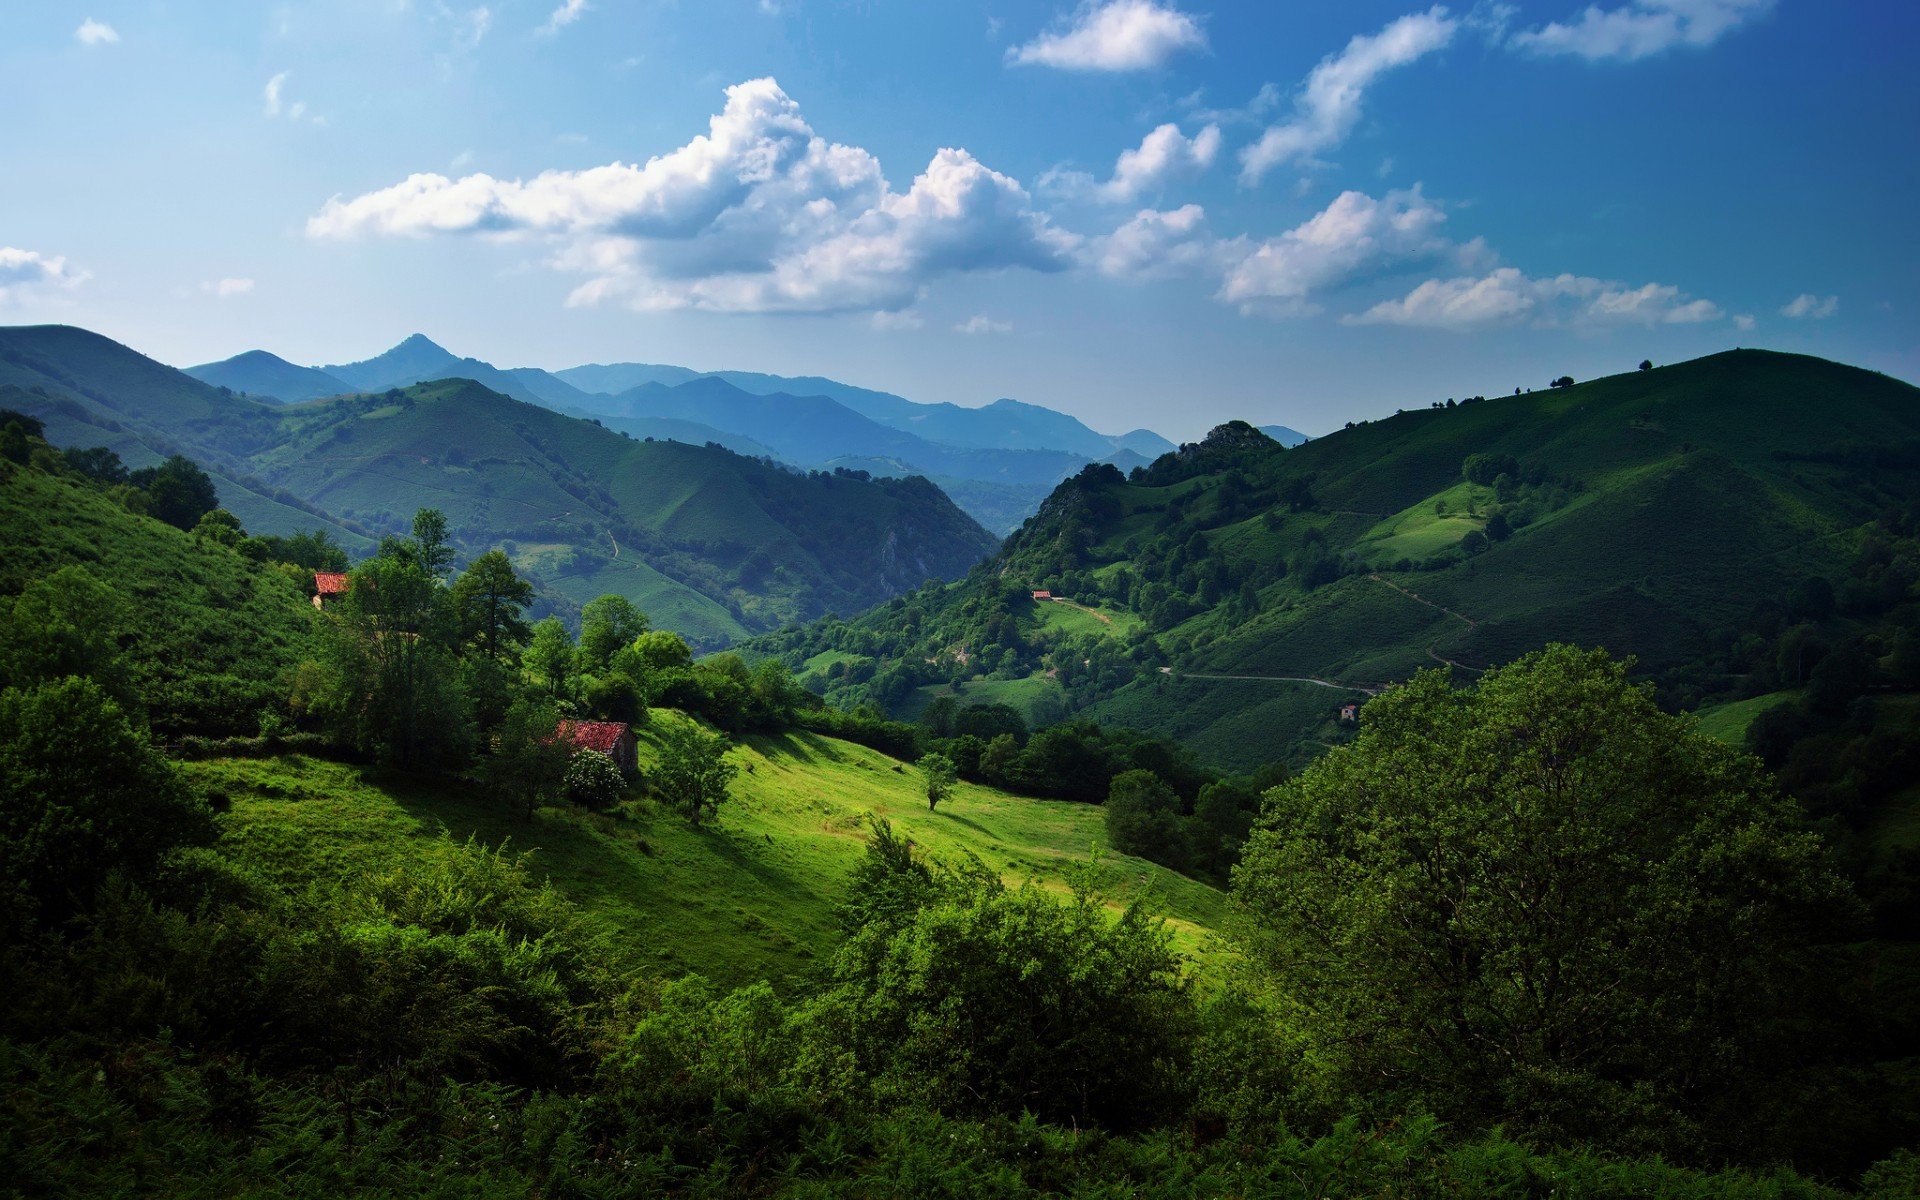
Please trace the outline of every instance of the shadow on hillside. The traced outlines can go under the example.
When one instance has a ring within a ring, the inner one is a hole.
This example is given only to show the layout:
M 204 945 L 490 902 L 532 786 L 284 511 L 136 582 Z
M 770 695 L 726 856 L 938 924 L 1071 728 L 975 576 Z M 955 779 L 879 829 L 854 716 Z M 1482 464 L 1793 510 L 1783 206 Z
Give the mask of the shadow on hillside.
M 809 764 L 821 762 L 822 756 L 793 731 L 776 734 L 756 734 L 744 736 L 740 741 L 770 758 L 785 757 Z

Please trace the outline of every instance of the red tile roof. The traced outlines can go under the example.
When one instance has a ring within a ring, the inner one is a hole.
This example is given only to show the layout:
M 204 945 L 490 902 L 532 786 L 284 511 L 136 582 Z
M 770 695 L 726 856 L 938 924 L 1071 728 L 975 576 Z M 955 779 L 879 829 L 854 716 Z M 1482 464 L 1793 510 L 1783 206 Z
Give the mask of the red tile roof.
M 1052 596 L 1051 592 L 1047 590 L 1034 590 L 1032 593 L 1032 600 L 1051 600 Z
M 557 727 L 556 735 L 581 749 L 589 749 L 605 754 L 612 755 L 617 744 L 628 732 L 628 725 L 622 722 L 562 720 Z
M 315 572 L 315 588 L 318 595 L 325 596 L 335 596 L 347 594 L 351 585 L 351 576 L 345 573 Z

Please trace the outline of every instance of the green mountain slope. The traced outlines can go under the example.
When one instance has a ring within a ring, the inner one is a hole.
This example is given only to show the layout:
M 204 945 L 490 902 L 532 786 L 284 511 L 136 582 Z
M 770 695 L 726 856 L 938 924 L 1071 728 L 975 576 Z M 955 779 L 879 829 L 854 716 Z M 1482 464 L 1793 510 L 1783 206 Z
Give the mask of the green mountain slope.
M 518 402 L 471 381 L 451 380 L 291 405 L 260 404 L 214 387 L 82 329 L 40 327 L 0 330 L 0 382 L 12 406 L 45 420 L 56 445 L 111 447 L 135 468 L 179 452 L 200 461 L 215 479 L 222 501 L 253 533 L 282 534 L 321 527 L 352 549 L 365 549 L 373 536 L 403 529 L 419 507 L 445 510 L 463 547 L 475 553 L 509 540 L 515 557 L 562 609 L 613 589 L 677 622 L 706 648 L 829 611 L 855 612 L 931 578 L 954 578 L 993 549 L 996 540 L 923 479 L 871 480 L 836 474 L 799 473 L 705 445 L 636 439 L 538 404 Z M 377 371 L 406 373 L 448 357 L 425 338 L 414 338 L 385 356 Z M 675 424 L 660 427 L 668 437 L 705 431 Z M 356 377 L 377 375 L 374 365 L 358 364 Z
M 950 859 L 973 853 L 1013 883 L 1033 877 L 1064 891 L 1069 873 L 1099 850 L 1101 887 L 1116 902 L 1151 891 L 1185 951 L 1208 963 L 1224 956 L 1212 937 L 1225 921 L 1225 894 L 1150 862 L 1109 852 L 1101 812 L 1093 806 L 1019 798 L 967 783 L 936 812 L 928 811 L 918 773 L 867 747 L 811 734 L 746 737 L 728 756 L 741 770 L 718 824 L 701 828 L 649 805 L 617 820 L 568 807 L 542 809 L 531 826 L 477 803 L 471 790 L 366 775 L 358 768 L 304 758 L 186 764 L 192 780 L 231 799 L 227 838 L 241 857 L 294 894 L 312 882 L 405 863 L 440 833 L 535 851 L 535 867 L 584 910 L 628 962 L 670 975 L 693 970 L 732 987 L 763 978 L 789 984 L 803 978 L 841 940 L 835 913 L 864 845 L 868 816 L 883 816 L 929 853 Z M 643 773 L 657 754 L 658 732 L 646 733 L 640 749 Z M 686 719 L 663 710 L 662 724 Z
M 185 373 L 208 384 L 257 398 L 272 399 L 285 404 L 357 390 L 346 382 L 317 368 L 299 366 L 266 351 L 252 350 L 221 361 L 184 368 Z
M 505 541 L 520 564 L 565 595 L 585 598 L 620 582 L 643 607 L 674 611 L 698 623 L 686 633 L 708 645 L 832 610 L 856 611 L 930 578 L 954 578 L 993 548 L 994 540 L 925 480 L 872 480 L 788 471 L 720 449 L 668 441 L 639 442 L 594 424 L 505 398 L 473 382 L 457 380 L 421 384 L 393 393 L 339 399 L 288 408 L 282 441 L 254 461 L 260 476 L 371 528 L 394 528 L 424 504 L 444 510 L 460 542 L 476 550 Z
M 0 597 L 11 597 L 62 568 L 78 565 L 117 594 L 123 611 L 97 614 L 115 637 L 133 689 L 146 700 L 152 725 L 163 735 L 202 732 L 254 732 L 263 710 L 286 696 L 288 673 L 303 654 L 313 610 L 307 603 L 306 580 L 298 571 L 251 563 L 227 547 L 128 511 L 105 493 L 80 481 L 0 460 Z
M 1337 708 L 1422 667 L 1451 661 L 1466 675 L 1553 640 L 1633 654 L 1678 704 L 1746 685 L 1724 653 L 1761 603 L 1778 604 L 1809 576 L 1840 582 L 1860 551 L 1868 524 L 1889 507 L 1920 498 L 1920 391 L 1884 376 L 1808 357 L 1741 351 L 1568 388 L 1413 412 L 1349 428 L 1291 449 L 1238 422 L 1131 475 L 1092 467 L 1060 487 L 996 558 L 959 585 L 923 592 L 844 627 L 817 627 L 760 644 L 798 666 L 831 649 L 853 653 L 856 664 L 811 680 L 842 701 L 871 696 L 898 705 L 915 689 L 991 670 L 1000 677 L 1051 671 L 1075 705 L 1104 720 L 1180 735 L 1223 765 L 1242 765 L 1344 736 Z M 1026 598 L 1032 588 L 1142 619 L 1145 629 L 1129 634 L 1119 622 L 1071 635 L 1045 621 L 1053 606 Z

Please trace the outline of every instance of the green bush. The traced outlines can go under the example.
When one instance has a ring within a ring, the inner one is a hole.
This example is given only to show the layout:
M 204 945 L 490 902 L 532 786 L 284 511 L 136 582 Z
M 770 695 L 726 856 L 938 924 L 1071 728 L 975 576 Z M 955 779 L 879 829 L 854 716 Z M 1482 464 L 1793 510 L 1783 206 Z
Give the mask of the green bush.
M 579 750 L 572 754 L 566 768 L 564 787 L 569 801 L 594 811 L 605 811 L 617 805 L 625 793 L 626 783 L 617 764 L 606 754 L 592 750 Z

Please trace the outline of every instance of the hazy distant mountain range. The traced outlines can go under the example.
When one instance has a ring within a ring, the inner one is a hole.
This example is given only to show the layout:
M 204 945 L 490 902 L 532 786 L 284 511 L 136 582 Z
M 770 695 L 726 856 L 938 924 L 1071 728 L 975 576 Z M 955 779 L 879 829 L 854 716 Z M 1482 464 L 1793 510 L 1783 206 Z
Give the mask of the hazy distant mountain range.
M 927 475 L 986 527 L 1004 535 L 1033 513 L 1054 485 L 1090 462 L 1110 462 L 1125 471 L 1145 464 L 1176 447 L 1149 429 L 1104 435 L 1068 414 L 1005 397 L 980 408 L 919 403 L 900 396 L 815 376 L 789 377 L 742 371 L 699 372 L 682 366 L 636 363 L 588 364 L 551 372 L 535 368 L 499 368 L 481 359 L 459 356 L 417 333 L 372 359 L 322 367 L 303 367 L 258 350 L 186 369 L 194 378 L 256 399 L 292 403 L 352 392 L 375 392 L 443 379 L 467 378 L 510 398 L 593 419 L 633 437 L 714 443 L 808 468 L 846 467 L 879 475 Z M 1270 434 L 1288 445 L 1305 439 L 1290 429 L 1271 427 Z
M 926 480 L 800 470 L 772 461 L 768 446 L 670 415 L 634 417 L 629 430 L 505 393 L 528 391 L 527 379 L 471 360 L 454 360 L 449 380 L 406 381 L 449 359 L 424 339 L 411 340 L 379 360 L 319 372 L 259 354 L 203 368 L 205 382 L 84 329 L 44 326 L 0 329 L 0 406 L 38 418 L 58 447 L 109 447 L 134 469 L 179 452 L 195 459 L 212 475 L 221 504 L 258 535 L 320 529 L 357 553 L 385 534 L 404 530 L 416 508 L 444 511 L 457 545 L 469 555 L 500 546 L 542 587 L 545 604 L 563 612 L 605 592 L 627 596 L 663 624 L 705 648 L 832 611 L 857 612 L 934 579 L 954 579 L 990 552 L 999 541 Z M 335 387 L 320 376 L 348 387 L 344 394 L 287 404 L 257 400 L 267 379 L 293 391 Z

